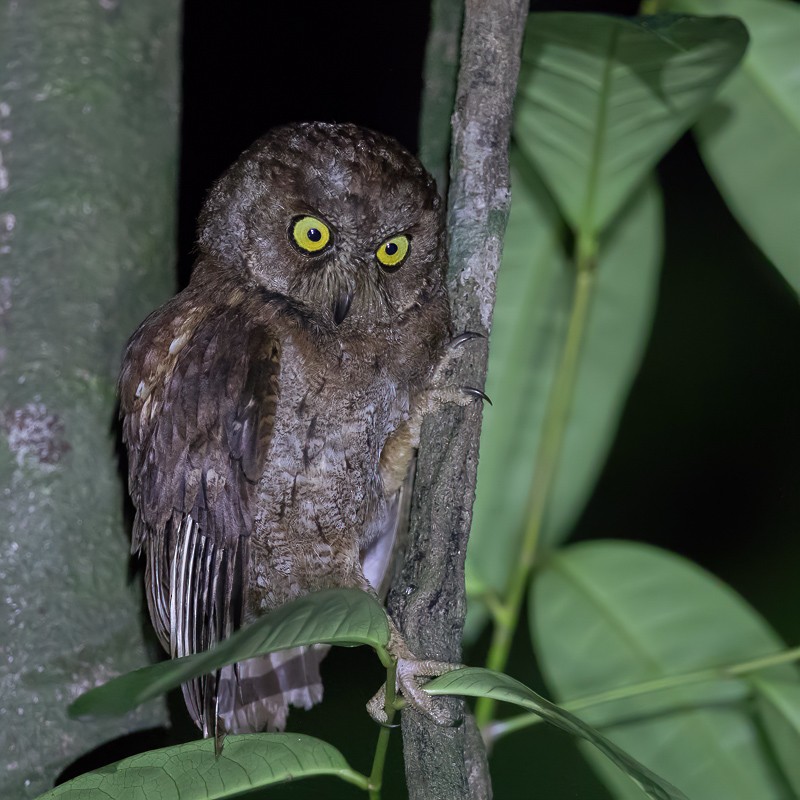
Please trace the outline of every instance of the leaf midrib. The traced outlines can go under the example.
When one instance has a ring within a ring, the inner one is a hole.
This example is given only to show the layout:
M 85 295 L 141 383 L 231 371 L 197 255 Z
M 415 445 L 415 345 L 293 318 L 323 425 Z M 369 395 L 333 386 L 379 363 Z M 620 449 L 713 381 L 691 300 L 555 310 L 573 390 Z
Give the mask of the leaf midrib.
M 592 148 L 592 155 L 588 182 L 586 188 L 587 192 L 579 228 L 579 234 L 586 235 L 593 235 L 597 232 L 594 229 L 595 205 L 600 171 L 600 166 L 606 143 L 608 106 L 613 82 L 613 72 L 621 29 L 612 26 L 606 50 L 606 55 L 601 82 L 601 91 L 599 96 L 596 116 L 595 135 Z
M 660 660 L 647 649 L 628 628 L 607 595 L 597 590 L 594 584 L 583 579 L 582 575 L 562 557 L 556 555 L 549 560 L 551 565 L 556 570 L 578 590 L 584 594 L 594 606 L 601 609 L 604 618 L 614 630 L 618 632 L 621 638 L 627 642 L 633 651 L 655 669 L 660 678 L 669 676 Z M 711 749 L 720 754 L 720 758 L 732 765 L 730 772 L 738 774 L 744 786 L 749 785 L 750 773 L 724 748 L 719 747 L 715 732 L 708 724 L 707 718 L 700 709 L 693 708 L 685 713 L 692 715 L 692 723 L 711 743 Z

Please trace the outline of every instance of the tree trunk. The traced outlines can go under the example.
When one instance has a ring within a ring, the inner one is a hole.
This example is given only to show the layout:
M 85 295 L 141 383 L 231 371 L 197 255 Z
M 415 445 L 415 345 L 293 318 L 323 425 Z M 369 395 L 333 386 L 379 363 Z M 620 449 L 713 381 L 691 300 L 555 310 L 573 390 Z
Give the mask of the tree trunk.
M 453 121 L 448 220 L 450 243 L 450 291 L 456 332 L 467 330 L 490 333 L 496 278 L 510 202 L 507 152 L 522 36 L 529 4 L 520 0 L 466 0 L 457 93 Z M 424 425 L 417 468 L 406 560 L 390 595 L 389 610 L 402 628 L 412 649 L 423 657 L 458 662 L 461 657 L 461 639 L 465 612 L 464 561 L 476 484 L 481 408 L 477 402 L 466 409 L 447 409 Z M 406 772 L 410 800 L 459 800 L 492 796 L 485 752 L 471 716 L 460 727 L 442 728 L 408 709 L 402 719 Z M 482 386 L 486 376 L 487 346 L 466 345 L 452 384 Z
M 40 795 L 68 763 L 105 740 L 165 721 L 162 704 L 152 704 L 123 719 L 77 722 L 66 719 L 66 705 L 84 690 L 146 662 L 138 584 L 128 575 L 129 540 L 123 518 L 123 497 L 115 450 L 115 381 L 123 342 L 143 316 L 172 292 L 174 279 L 174 217 L 177 162 L 179 17 L 178 0 L 39 0 L 5 0 L 0 19 L 0 236 L 0 583 L 3 601 L 0 622 L 0 797 L 12 800 Z

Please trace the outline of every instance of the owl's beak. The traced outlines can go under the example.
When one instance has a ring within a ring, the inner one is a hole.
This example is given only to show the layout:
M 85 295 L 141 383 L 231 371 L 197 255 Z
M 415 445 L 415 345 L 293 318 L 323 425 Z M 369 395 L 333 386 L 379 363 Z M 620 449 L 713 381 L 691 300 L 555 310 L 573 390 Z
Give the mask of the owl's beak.
M 353 298 L 353 292 L 350 288 L 341 289 L 338 296 L 334 301 L 332 309 L 334 321 L 337 326 L 341 324 L 346 317 L 350 309 Z

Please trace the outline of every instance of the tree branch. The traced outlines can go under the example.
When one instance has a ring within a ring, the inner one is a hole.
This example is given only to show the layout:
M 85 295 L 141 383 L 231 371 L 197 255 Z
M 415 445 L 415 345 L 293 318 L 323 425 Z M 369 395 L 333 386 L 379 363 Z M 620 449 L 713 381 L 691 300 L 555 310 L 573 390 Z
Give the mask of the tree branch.
M 520 0 L 466 0 L 453 130 L 448 220 L 450 240 L 450 289 L 455 331 L 471 330 L 489 334 L 495 295 L 495 286 L 509 206 L 508 144 L 522 37 L 529 4 Z M 390 595 L 388 608 L 404 632 L 410 646 L 421 656 L 457 662 L 461 657 L 461 640 L 465 613 L 464 562 L 476 485 L 481 412 L 479 403 L 464 409 L 448 408 L 423 426 L 410 523 L 409 546 L 402 571 Z M 411 800 L 484 798 L 492 796 L 485 754 L 471 716 L 463 726 L 444 729 L 408 710 L 402 716 L 407 781 Z M 453 376 L 453 384 L 483 385 L 486 376 L 487 347 L 468 347 Z
M 451 141 L 451 117 L 454 106 L 456 93 L 460 43 L 463 24 L 464 5 L 463 0 L 431 0 L 431 19 L 426 48 L 424 70 L 424 84 L 420 113 L 419 136 L 419 158 L 434 178 L 441 196 L 445 196 L 448 188 L 450 147 Z

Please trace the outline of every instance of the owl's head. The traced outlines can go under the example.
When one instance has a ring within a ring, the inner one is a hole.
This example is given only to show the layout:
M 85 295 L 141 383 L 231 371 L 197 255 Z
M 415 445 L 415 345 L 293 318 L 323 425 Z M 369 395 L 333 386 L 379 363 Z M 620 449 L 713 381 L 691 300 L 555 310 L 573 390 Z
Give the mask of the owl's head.
M 417 159 L 389 137 L 349 124 L 303 123 L 276 128 L 252 145 L 212 188 L 200 217 L 199 247 L 207 267 L 234 271 L 251 281 L 298 304 L 322 324 L 336 327 L 339 332 L 394 328 L 432 298 L 443 298 L 446 255 L 442 206 L 433 180 Z

